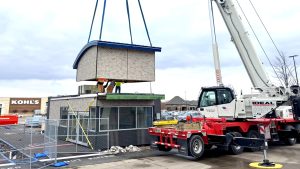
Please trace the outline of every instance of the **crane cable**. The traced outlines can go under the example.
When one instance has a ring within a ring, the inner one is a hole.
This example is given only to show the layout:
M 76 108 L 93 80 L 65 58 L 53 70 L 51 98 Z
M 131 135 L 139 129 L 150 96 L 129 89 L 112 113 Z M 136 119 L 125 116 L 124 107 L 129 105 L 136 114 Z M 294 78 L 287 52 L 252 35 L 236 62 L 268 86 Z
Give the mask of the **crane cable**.
M 130 34 L 131 44 L 133 44 L 132 34 L 131 27 L 130 14 L 128 0 L 126 0 L 126 5 L 128 20 L 129 32 Z
M 140 10 L 144 24 L 144 25 L 147 35 L 151 48 L 152 46 L 152 45 L 149 33 L 145 19 L 142 8 L 140 1 L 141 0 L 138 0 L 138 2 Z
M 152 47 L 152 44 L 148 29 L 145 18 L 142 7 L 140 0 L 137 0 L 141 14 L 143 21 L 145 29 L 150 46 Z M 129 5 L 128 0 L 126 0 L 126 7 L 128 20 L 129 26 L 129 30 L 131 42 L 132 45 L 133 43 L 132 33 L 130 16 Z M 96 2 L 93 15 L 92 22 L 91 22 L 89 34 L 87 43 L 91 42 L 90 41 L 92 31 L 95 17 L 98 6 L 98 0 L 96 0 Z M 99 40 L 102 40 L 102 36 L 104 21 L 106 5 L 106 0 L 104 0 L 102 15 L 101 24 L 100 29 Z
M 100 41 L 102 39 L 102 35 L 104 20 L 106 5 L 106 0 L 104 0 L 103 9 L 102 13 L 101 26 L 100 30 L 99 39 Z
M 235 29 L 241 42 L 241 43 L 243 46 L 248 56 L 248 58 L 255 72 L 259 78 L 263 83 L 266 87 L 270 87 L 268 84 L 269 81 L 265 82 L 261 76 L 258 72 L 258 70 L 256 69 L 254 64 L 250 58 L 249 52 L 246 47 L 243 41 L 242 40 L 240 33 L 237 28 L 233 21 L 232 17 L 230 13 L 228 13 L 229 16 L 233 26 Z
M 232 25 L 237 33 L 238 36 L 241 42 L 241 43 L 243 46 L 245 50 L 245 51 L 247 54 L 249 56 L 249 53 L 246 47 L 245 46 L 245 45 L 241 39 L 242 39 L 240 33 L 237 28 L 236 25 L 235 25 L 230 12 L 225 12 L 228 14 L 231 21 Z M 264 81 L 256 69 L 251 59 L 250 58 L 250 57 L 248 57 L 251 64 L 255 72 L 259 78 L 265 86 L 269 87 L 268 82 L 270 81 L 266 82 Z M 244 63 L 243 59 L 241 58 L 243 62 Z
M 91 42 L 90 41 L 90 38 L 93 26 L 95 16 L 98 4 L 98 0 L 96 0 L 96 3 L 93 16 L 92 21 L 90 28 L 89 36 L 88 39 L 87 43 Z
M 269 32 L 261 18 L 256 9 L 251 0 L 249 0 L 250 3 L 256 14 L 264 28 L 267 33 L 269 37 L 272 42 L 272 43 L 276 49 L 278 54 L 280 55 L 278 56 L 282 56 L 282 55 L 279 50 L 276 44 L 275 43 L 275 42 Z M 294 76 L 292 74 L 290 69 L 288 69 L 289 71 L 289 76 L 290 74 L 293 78 L 295 80 Z
M 272 68 L 278 79 L 281 85 L 283 86 L 283 84 L 279 77 L 279 76 L 275 70 L 275 69 L 268 56 L 259 39 L 253 28 L 248 19 L 243 9 L 239 3 L 238 0 L 236 0 L 237 3 L 242 12 L 242 13 L 245 18 L 247 22 L 247 23 L 251 29 L 251 30 L 259 44 L 264 54 Z

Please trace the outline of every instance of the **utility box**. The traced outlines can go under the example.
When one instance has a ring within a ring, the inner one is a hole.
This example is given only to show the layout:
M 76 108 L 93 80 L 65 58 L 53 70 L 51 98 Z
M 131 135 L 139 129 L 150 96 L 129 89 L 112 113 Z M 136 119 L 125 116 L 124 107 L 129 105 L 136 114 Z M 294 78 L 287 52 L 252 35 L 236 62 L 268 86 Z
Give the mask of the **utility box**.
M 78 55 L 73 65 L 73 69 L 77 69 L 77 73 L 76 78 L 77 81 L 94 81 L 98 78 L 103 78 L 109 80 L 123 81 L 134 82 L 148 82 L 155 81 L 155 52 L 160 52 L 162 48 L 156 47 L 144 46 L 138 45 L 119 43 L 114 42 L 98 41 L 92 41 L 85 45 Z

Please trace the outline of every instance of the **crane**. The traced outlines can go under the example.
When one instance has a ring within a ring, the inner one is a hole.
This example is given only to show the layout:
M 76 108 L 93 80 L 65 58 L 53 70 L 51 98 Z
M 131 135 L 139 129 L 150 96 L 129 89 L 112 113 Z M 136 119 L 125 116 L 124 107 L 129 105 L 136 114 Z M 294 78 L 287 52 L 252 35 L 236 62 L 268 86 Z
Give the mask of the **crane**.
M 281 105 L 288 100 L 290 95 L 289 91 L 281 87 L 278 87 L 271 83 L 254 48 L 254 47 L 232 1 L 233 0 L 210 0 L 215 2 L 219 10 L 233 41 L 253 85 L 260 93 L 258 94 L 242 95 L 241 99 L 236 99 L 232 90 L 221 85 L 217 87 L 203 88 L 199 98 L 198 106 L 200 109 L 201 113 L 208 117 L 244 118 L 261 118 L 274 109 Z M 219 58 L 217 50 L 216 38 L 213 38 L 213 52 L 218 85 L 223 83 L 219 80 L 221 79 Z M 212 31 L 214 36 L 215 36 L 214 31 Z
M 177 149 L 179 153 L 197 159 L 201 158 L 206 149 L 215 146 L 222 148 L 236 155 L 242 153 L 245 147 L 252 151 L 257 151 L 262 145 L 260 131 L 268 131 L 265 137 L 266 140 L 274 142 L 281 141 L 288 145 L 294 145 L 300 136 L 300 97 L 295 97 L 292 102 L 294 106 L 284 106 L 287 100 L 291 98 L 289 93 L 272 84 L 266 74 L 243 25 L 231 0 L 209 0 L 216 2 L 217 6 L 230 33 L 244 65 L 254 87 L 261 92 L 258 94 L 244 95 L 240 98 L 236 98 L 234 92 L 231 88 L 223 86 L 222 82 L 216 38 L 213 38 L 213 50 L 218 86 L 202 88 L 198 103 L 198 109 L 205 117 L 191 117 L 172 125 L 150 127 L 148 131 L 151 138 L 151 147 L 160 151 L 169 151 L 173 149 Z

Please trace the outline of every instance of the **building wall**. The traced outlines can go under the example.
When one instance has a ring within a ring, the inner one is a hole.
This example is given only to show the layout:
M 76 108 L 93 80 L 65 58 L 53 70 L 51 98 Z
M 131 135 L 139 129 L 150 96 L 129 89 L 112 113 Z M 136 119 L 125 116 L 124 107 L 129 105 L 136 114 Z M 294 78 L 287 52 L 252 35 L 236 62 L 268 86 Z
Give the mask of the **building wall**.
M 155 58 L 154 53 L 149 53 L 138 51 L 128 51 L 128 79 L 132 80 L 145 81 L 155 81 Z
M 41 99 L 41 114 L 44 114 L 44 116 L 47 112 L 47 110 L 48 98 L 46 97 L 42 98 Z
M 95 80 L 99 77 L 109 79 L 119 80 L 138 81 L 155 81 L 155 52 L 147 52 L 131 50 L 100 47 L 92 47 L 83 55 L 78 65 L 77 72 L 77 81 L 91 80 Z
M 11 113 L 15 113 L 27 115 L 31 115 L 33 113 L 32 110 L 41 110 L 41 113 L 46 113 L 48 99 L 47 97 L 39 98 L 34 98 L 16 97 L 12 98 L 8 97 L 0 97 L 0 103 L 2 106 L 1 111 L 1 115 L 6 115 Z M 32 105 L 31 103 L 27 104 L 22 104 L 16 105 L 11 103 L 12 100 L 28 100 L 26 101 L 33 100 L 37 100 L 40 102 L 36 105 Z M 25 112 L 26 109 L 26 114 Z
M 85 52 L 84 57 L 82 57 L 78 65 L 77 74 L 76 80 L 79 81 L 90 80 L 94 80 L 96 77 L 96 63 L 97 47 L 93 47 L 89 50 Z
M 78 98 L 74 97 L 71 99 L 66 99 L 62 98 L 58 99 L 51 99 L 49 103 L 49 119 L 60 119 L 60 108 L 63 107 L 69 107 L 69 111 L 89 111 L 89 107 L 92 106 L 96 106 L 96 104 L 95 97 L 90 97 Z
M 186 105 L 166 105 L 166 110 L 171 111 L 181 111 L 192 110 L 196 110 L 196 106 Z
M 1 115 L 5 115 L 9 114 L 9 106 L 10 98 L 8 98 L 0 97 L 0 103 L 2 108 L 1 109 Z
M 128 56 L 127 51 L 128 50 L 122 49 L 117 49 L 105 48 L 99 47 L 99 51 L 97 63 L 98 68 L 97 69 L 97 77 L 104 77 L 108 79 L 127 79 Z

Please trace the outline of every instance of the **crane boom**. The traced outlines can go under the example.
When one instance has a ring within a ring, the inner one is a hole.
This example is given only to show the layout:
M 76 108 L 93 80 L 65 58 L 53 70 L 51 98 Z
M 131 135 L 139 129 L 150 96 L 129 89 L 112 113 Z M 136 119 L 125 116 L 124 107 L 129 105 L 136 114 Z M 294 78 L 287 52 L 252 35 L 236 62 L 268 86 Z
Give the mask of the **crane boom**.
M 236 10 L 232 1 L 230 0 L 212 0 L 215 1 L 221 14 L 226 25 L 228 29 L 239 54 L 248 74 L 253 85 L 253 86 L 261 91 L 267 92 L 274 91 L 274 85 L 271 83 L 264 70 L 261 62 L 256 53 L 252 43 L 249 38 L 247 33 Z

